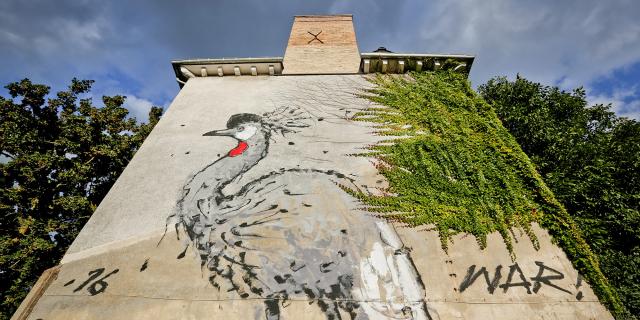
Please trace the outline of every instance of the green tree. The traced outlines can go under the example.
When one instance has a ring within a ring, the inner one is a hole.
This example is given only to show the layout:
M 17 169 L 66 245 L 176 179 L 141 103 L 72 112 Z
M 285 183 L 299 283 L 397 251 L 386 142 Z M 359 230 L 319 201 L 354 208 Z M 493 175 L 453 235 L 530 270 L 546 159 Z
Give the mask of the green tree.
M 0 149 L 3 159 L 0 166 L 0 319 L 8 319 L 19 305 L 39 276 L 43 271 L 57 264 L 66 250 L 161 116 L 162 108 L 154 107 L 149 111 L 149 123 L 138 124 L 135 119 L 128 117 L 128 111 L 123 106 L 125 96 L 103 96 L 103 107 L 93 106 L 91 98 L 81 98 L 89 92 L 93 81 L 73 79 L 68 89 L 48 98 L 49 87 L 25 80 L 7 85 L 10 98 L 0 97 Z
M 617 290 L 624 304 L 631 314 L 640 315 L 640 122 L 615 115 L 610 109 L 611 105 L 588 106 L 585 91 L 581 88 L 566 92 L 554 87 L 544 86 L 519 77 L 513 82 L 501 77 L 492 79 L 479 88 L 481 95 L 494 106 L 503 124 L 515 137 L 524 150 L 534 162 L 545 181 L 573 217 L 592 248 L 599 258 L 602 271 Z

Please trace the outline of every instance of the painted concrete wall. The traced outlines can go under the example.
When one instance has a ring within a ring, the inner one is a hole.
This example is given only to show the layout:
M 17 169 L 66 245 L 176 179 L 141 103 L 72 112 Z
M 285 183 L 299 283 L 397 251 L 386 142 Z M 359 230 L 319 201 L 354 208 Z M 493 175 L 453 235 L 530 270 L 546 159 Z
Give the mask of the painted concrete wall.
M 525 235 L 515 246 L 517 261 L 513 262 L 498 235 L 491 236 L 486 250 L 480 250 L 472 237 L 458 236 L 446 255 L 435 232 L 393 225 L 366 213 L 341 187 L 356 188 L 372 193 L 385 184 L 372 159 L 348 156 L 379 140 L 367 123 L 350 121 L 352 114 L 371 104 L 355 95 L 370 84 L 361 75 L 332 76 L 302 76 L 199 78 L 189 80 L 68 251 L 57 276 L 36 305 L 28 319 L 314 319 L 611 319 L 586 283 L 580 279 L 562 251 L 552 244 L 543 229 L 535 228 L 542 249 L 535 251 Z

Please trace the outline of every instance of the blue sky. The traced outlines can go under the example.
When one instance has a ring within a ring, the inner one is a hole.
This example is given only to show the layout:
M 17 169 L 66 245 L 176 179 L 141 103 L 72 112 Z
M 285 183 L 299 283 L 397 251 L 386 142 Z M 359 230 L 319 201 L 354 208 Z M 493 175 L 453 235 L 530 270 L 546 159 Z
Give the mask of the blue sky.
M 121 94 L 128 96 L 126 105 L 136 117 L 144 119 L 151 105 L 168 106 L 178 90 L 170 63 L 171 59 L 228 57 L 283 56 L 293 14 L 353 13 L 361 53 L 384 46 L 396 52 L 441 53 L 461 53 L 477 55 L 470 77 L 474 87 L 495 76 L 504 75 L 513 78 L 517 72 L 529 79 L 567 89 L 584 86 L 592 103 L 613 103 L 617 114 L 640 119 L 640 0 L 615 0 L 517 1 L 495 0 L 375 1 L 371 0 L 299 1 L 272 0 L 268 1 L 97 1 L 91 0 L 53 1 L 3 0 L 0 5 L 0 85 L 26 78 L 52 86 L 52 90 L 64 89 L 72 77 L 97 80 L 94 86 L 94 96 Z

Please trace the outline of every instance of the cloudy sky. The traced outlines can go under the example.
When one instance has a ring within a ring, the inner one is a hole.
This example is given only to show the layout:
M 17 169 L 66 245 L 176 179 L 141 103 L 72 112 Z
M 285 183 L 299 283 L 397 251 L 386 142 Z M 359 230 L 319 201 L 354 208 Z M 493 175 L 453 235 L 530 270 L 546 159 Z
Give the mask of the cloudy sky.
M 144 119 L 151 105 L 168 106 L 178 90 L 170 63 L 171 59 L 232 57 L 283 56 L 293 14 L 353 13 L 361 53 L 383 46 L 397 52 L 474 54 L 476 59 L 470 76 L 474 87 L 499 74 L 513 78 L 517 72 L 529 79 L 568 89 L 584 85 L 592 103 L 613 103 L 617 114 L 640 119 L 640 0 L 544 0 L 532 1 L 480 0 L 308 1 L 263 0 L 247 1 L 234 0 L 224 1 L 97 1 L 91 0 L 57 1 L 1 0 L 0 9 L 0 85 L 26 78 L 52 86 L 53 91 L 64 89 L 72 77 L 96 80 L 94 95 L 122 94 L 128 96 L 127 106 L 135 117 Z

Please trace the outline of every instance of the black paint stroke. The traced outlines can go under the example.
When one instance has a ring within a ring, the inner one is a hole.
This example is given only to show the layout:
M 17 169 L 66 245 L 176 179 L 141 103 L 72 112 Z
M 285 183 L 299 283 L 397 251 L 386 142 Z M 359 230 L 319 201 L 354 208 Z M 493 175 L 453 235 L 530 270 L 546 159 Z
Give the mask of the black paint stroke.
M 86 286 L 90 284 L 87 288 L 87 291 L 93 296 L 104 292 L 109 284 L 105 280 L 112 275 L 118 273 L 120 269 L 115 269 L 103 277 L 98 279 L 96 278 L 100 277 L 105 270 L 105 268 L 97 268 L 99 269 L 92 270 L 88 272 L 89 278 L 75 289 L 74 288 L 73 292 L 77 292 L 81 290 Z
M 471 265 L 468 269 L 467 273 L 465 277 L 461 283 L 459 287 L 459 292 L 461 293 L 465 291 L 469 287 L 470 287 L 482 274 L 484 278 L 487 285 L 487 289 L 490 294 L 493 294 L 499 283 L 501 279 L 501 273 L 502 265 L 498 265 L 495 270 L 494 274 L 493 279 L 490 279 L 489 273 L 484 266 L 475 272 L 476 265 Z
M 582 275 L 578 274 L 575 287 L 578 289 L 581 287 L 583 279 Z M 582 291 L 580 291 L 576 294 L 576 298 L 578 301 L 582 300 L 583 296 L 583 295 Z
M 513 287 L 517 287 L 521 286 L 526 288 L 528 294 L 531 294 L 531 289 L 530 291 L 531 284 L 526 278 L 523 273 L 521 269 L 517 263 L 510 266 L 510 270 L 506 282 L 498 286 L 503 289 L 505 294 L 509 288 Z M 517 283 L 512 282 L 514 275 L 517 270 L 521 282 L 515 282 Z
M 148 267 L 149 258 L 146 258 L 139 271 L 141 272 L 145 271 Z
M 308 45 L 309 44 L 312 42 L 317 40 L 319 42 L 323 44 L 325 43 L 317 37 L 323 32 L 321 31 L 320 31 L 316 34 L 313 33 L 309 31 L 307 33 L 313 36 L 313 38 L 312 39 L 308 41 Z
M 538 272 L 536 276 L 529 278 L 534 281 L 533 288 L 533 292 L 536 293 L 540 290 L 542 284 L 549 286 L 566 293 L 571 294 L 571 291 L 567 290 L 556 285 L 550 282 L 553 280 L 559 280 L 564 279 L 564 274 L 559 271 L 552 268 L 544 265 L 544 263 L 539 261 L 535 261 L 535 263 L 539 268 Z M 556 274 L 550 275 L 543 276 L 545 270 L 551 271 Z

